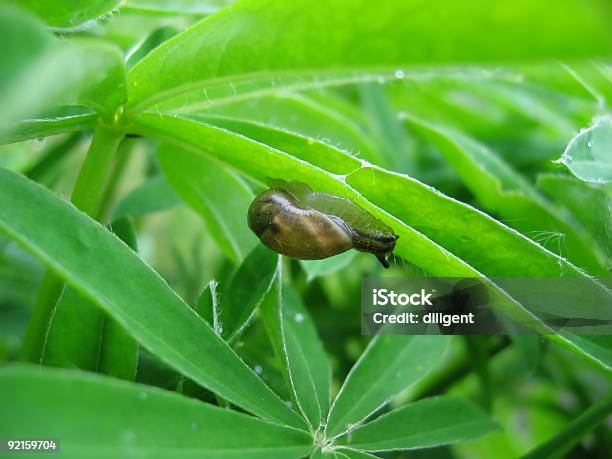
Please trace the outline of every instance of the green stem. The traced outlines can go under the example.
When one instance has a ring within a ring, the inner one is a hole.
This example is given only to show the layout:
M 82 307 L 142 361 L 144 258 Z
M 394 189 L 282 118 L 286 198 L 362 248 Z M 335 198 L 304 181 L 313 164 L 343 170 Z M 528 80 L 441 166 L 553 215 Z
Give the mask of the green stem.
M 593 405 L 579 416 L 569 423 L 567 427 L 546 442 L 540 445 L 522 457 L 522 459 L 548 458 L 560 456 L 579 441 L 583 436 L 596 427 L 612 413 L 612 393 Z
M 79 174 L 73 191 L 71 200 L 74 205 L 82 211 L 90 216 L 95 217 L 97 213 L 104 190 L 111 168 L 116 151 L 123 138 L 123 134 L 120 134 L 113 130 L 103 127 L 99 127 L 94 131 L 94 135 L 88 152 Z
M 123 138 L 123 134 L 104 127 L 97 127 L 94 132 L 93 138 L 73 191 L 71 200 L 76 207 L 91 216 L 95 216 L 97 212 L 114 156 L 118 146 Z M 43 278 L 25 335 L 21 355 L 22 360 L 40 363 L 45 341 L 53 310 L 63 288 L 63 283 L 53 272 L 47 270 Z
M 121 144 L 117 151 L 115 163 L 107 183 L 102 197 L 100 203 L 98 214 L 98 219 L 101 221 L 107 221 L 108 218 L 111 218 L 110 212 L 116 193 L 118 184 L 121 180 L 129 161 L 131 157 L 131 152 L 136 144 L 135 140 L 126 138 Z

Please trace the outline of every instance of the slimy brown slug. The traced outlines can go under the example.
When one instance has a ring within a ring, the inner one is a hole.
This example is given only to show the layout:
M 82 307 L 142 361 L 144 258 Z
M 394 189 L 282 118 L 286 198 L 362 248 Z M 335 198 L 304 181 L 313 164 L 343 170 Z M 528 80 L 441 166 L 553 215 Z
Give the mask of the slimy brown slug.
M 307 185 L 296 182 L 279 182 L 274 188 L 259 194 L 252 203 L 248 212 L 248 225 L 266 246 L 278 253 L 295 258 L 307 260 L 328 258 L 354 248 L 359 251 L 373 253 L 385 268 L 390 267 L 386 256 L 394 250 L 398 236 L 394 234 L 391 228 L 358 206 L 351 200 L 325 193 L 313 192 Z

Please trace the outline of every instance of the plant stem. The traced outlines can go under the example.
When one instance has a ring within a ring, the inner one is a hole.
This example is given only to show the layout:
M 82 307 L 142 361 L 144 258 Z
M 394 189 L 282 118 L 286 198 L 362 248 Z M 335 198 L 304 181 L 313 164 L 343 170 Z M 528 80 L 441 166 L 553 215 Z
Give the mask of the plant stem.
M 566 428 L 550 439 L 546 442 L 540 445 L 522 457 L 522 459 L 547 458 L 560 456 L 570 448 L 580 441 L 582 437 L 604 420 L 612 413 L 612 392 L 597 403 L 593 405 L 568 424 Z
M 78 176 L 72 195 L 71 201 L 78 208 L 90 216 L 95 216 L 104 190 L 104 186 L 108 176 L 116 150 L 124 135 L 104 127 L 99 127 L 95 129 L 92 141 L 86 157 Z M 55 305 L 63 288 L 63 283 L 53 272 L 47 269 L 43 278 L 25 335 L 21 355 L 22 360 L 40 363 L 47 332 Z
M 97 214 L 100 221 L 107 221 L 107 219 L 111 218 L 110 212 L 117 189 L 117 185 L 121 180 L 129 161 L 132 156 L 131 153 L 136 144 L 136 139 L 130 139 L 126 138 L 121 144 L 117 152 L 115 162 L 111 172 L 102 197 L 100 201 L 99 209 Z
M 95 217 L 104 191 L 104 187 L 110 172 L 114 157 L 118 147 L 123 138 L 123 135 L 104 127 L 99 127 L 94 131 L 94 135 L 88 152 L 79 174 L 73 191 L 71 200 L 74 205 L 82 211 L 90 216 Z

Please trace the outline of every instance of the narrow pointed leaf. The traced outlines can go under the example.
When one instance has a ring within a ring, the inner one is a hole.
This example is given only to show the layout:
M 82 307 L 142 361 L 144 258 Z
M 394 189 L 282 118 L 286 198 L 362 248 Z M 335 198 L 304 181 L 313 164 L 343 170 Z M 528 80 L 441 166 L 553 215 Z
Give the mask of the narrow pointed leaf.
M 282 304 L 284 309 L 283 322 L 288 353 L 290 361 L 290 367 L 294 375 L 294 379 L 301 385 L 309 387 L 314 393 L 314 397 L 320 409 L 321 417 L 326 418 L 330 405 L 331 368 L 322 343 L 318 335 L 313 321 L 308 311 L 297 292 L 287 285 L 282 290 Z
M 371 422 L 357 428 L 352 431 L 349 437 L 344 438 L 339 442 L 355 448 L 371 451 L 406 450 L 434 447 L 475 439 L 496 429 L 496 425 L 490 417 L 478 407 L 465 400 L 444 396 L 414 402 L 392 411 Z
M 115 320 L 106 313 L 104 316 L 104 325 L 97 364 L 98 368 L 98 372 L 118 378 L 133 381 L 136 375 L 138 360 L 138 344 L 130 334 Z M 124 242 L 137 254 L 138 250 L 137 236 L 133 225 L 130 219 L 126 217 L 122 217 L 113 220 L 109 226 L 111 231 L 120 239 Z
M 0 135 L 10 134 L 19 120 L 26 118 L 35 118 L 52 106 L 58 104 L 83 104 L 95 110 L 107 118 L 112 118 L 118 106 L 127 99 L 126 76 L 122 53 L 119 49 L 106 43 L 87 40 L 59 40 L 44 30 L 43 26 L 20 10 L 16 10 L 8 5 L 4 5 L 0 17 L 0 23 L 5 43 L 9 44 L 0 63 L 0 96 L 3 102 L 0 112 Z
M 11 438 L 35 438 L 43 432 L 49 438 L 60 440 L 59 450 L 62 457 L 78 459 L 86 457 L 105 458 L 151 457 L 153 450 L 156 457 L 204 457 L 213 459 L 234 458 L 286 459 L 302 457 L 310 452 L 312 439 L 305 432 L 265 421 L 240 413 L 206 404 L 167 391 L 75 371 L 44 369 L 20 365 L 12 365 L 0 369 L 0 405 L 12 415 L 0 418 L 0 433 Z
M 30 139 L 37 139 L 59 134 L 90 129 L 94 129 L 97 117 L 91 110 L 67 106 L 39 115 L 37 118 L 21 120 L 9 134 L 0 139 L 2 142 L 11 143 L 19 142 Z
M 547 199 L 528 183 L 526 179 L 516 172 L 500 157 L 492 150 L 467 136 L 450 128 L 436 125 L 414 117 L 408 117 L 407 121 L 419 133 L 434 144 L 463 180 L 465 184 L 475 195 L 487 211 L 501 216 L 508 224 L 536 241 L 552 240 L 552 245 L 549 250 L 558 252 L 579 266 L 586 268 L 592 274 L 604 274 L 604 268 L 601 261 L 593 252 L 593 242 L 581 227 L 563 217 Z
M 590 234 L 599 245 L 600 250 L 605 254 L 608 260 L 612 259 L 612 219 L 612 193 L 608 193 L 605 189 L 589 183 L 583 182 L 566 175 L 557 175 L 547 174 L 538 176 L 538 186 L 551 197 L 556 200 L 558 204 L 568 209 Z
M 282 288 L 280 269 L 277 274 L 273 286 L 261 305 L 261 314 L 276 355 L 282 366 L 284 376 L 291 391 L 293 400 L 310 423 L 311 428 L 315 431 L 319 429 L 322 419 L 327 415 L 329 408 L 331 370 L 326 356 L 311 319 L 307 311 L 301 303 L 299 296 L 288 286 Z
M 235 264 L 239 264 L 253 248 L 257 240 L 246 224 L 246 215 L 253 196 L 252 192 L 241 179 L 218 163 L 175 146 L 166 144 L 158 147 L 157 154 L 163 172 L 168 182 L 189 206 L 198 212 L 204 220 L 211 235 L 217 244 Z
M 222 335 L 228 339 L 234 339 L 247 325 L 251 319 L 256 309 L 263 300 L 272 286 L 280 257 L 262 244 L 258 244 L 246 258 L 233 275 L 227 287 L 228 295 L 221 298 L 221 303 L 219 307 L 219 320 L 222 331 Z
M 521 0 L 510 7 L 504 4 L 491 5 L 485 0 L 468 0 L 460 3 L 444 2 L 422 10 L 417 0 L 399 2 L 385 0 L 375 3 L 365 0 L 336 0 L 315 3 L 305 0 L 287 2 L 283 0 L 251 1 L 246 0 L 231 6 L 204 20 L 160 46 L 130 71 L 131 108 L 142 109 L 171 95 L 202 87 L 215 80 L 237 81 L 253 74 L 280 75 L 290 73 L 321 73 L 343 69 L 395 69 L 401 65 L 446 64 L 560 58 L 572 59 L 608 54 L 611 42 L 608 26 L 611 12 L 604 3 L 597 1 L 564 0 L 552 10 L 544 3 Z M 387 43 L 403 43 L 407 46 L 388 46 Z M 289 34 L 286 25 L 291 24 Z
M 392 228 L 400 236 L 394 253 L 434 275 L 450 277 L 484 276 L 583 276 L 584 274 L 569 262 L 548 251 L 524 236 L 474 208 L 446 196 L 412 178 L 364 164 L 358 159 L 330 146 L 284 132 L 277 146 L 274 133 L 270 138 L 270 146 L 263 145 L 264 137 L 256 142 L 235 133 L 200 122 L 174 116 L 142 114 L 135 120 L 134 131 L 177 143 L 206 155 L 211 155 L 242 173 L 262 182 L 278 179 L 305 182 L 318 191 L 326 192 L 350 199 Z M 517 303 L 491 286 L 493 294 L 500 299 L 501 310 L 513 317 L 533 321 L 533 316 Z M 579 352 L 589 354 L 574 343 L 566 342 Z M 328 153 L 323 156 L 314 152 L 324 150 Z M 338 174 L 347 175 L 343 180 L 339 179 Z M 327 167 L 333 163 L 333 174 Z M 601 288 L 595 282 L 593 288 Z
M 138 350 L 136 342 L 126 333 L 122 327 L 95 304 L 70 286 L 65 286 L 56 304 L 47 330 L 42 359 L 44 365 L 81 369 L 105 374 L 128 380 L 135 380 Z M 133 250 L 137 252 L 136 236 L 129 220 L 119 219 L 112 222 L 111 230 Z
M 199 316 L 208 322 L 218 334 L 222 334 L 222 330 L 219 318 L 219 300 L 217 290 L 218 283 L 214 280 L 211 280 L 207 285 L 198 298 L 195 309 Z
M 72 0 L 20 0 L 19 4 L 32 12 L 42 19 L 47 25 L 57 28 L 70 29 L 75 28 L 88 21 L 94 20 L 103 15 L 110 12 L 120 4 L 120 0 L 80 0 L 76 1 Z
M 336 452 L 343 455 L 343 459 L 347 458 L 350 459 L 375 459 L 379 457 L 363 451 L 347 448 L 337 448 Z
M 124 0 L 121 10 L 143 13 L 148 13 L 172 15 L 208 15 L 227 5 L 231 4 L 235 0 Z
M 218 115 L 230 118 L 252 121 L 298 133 L 314 139 L 318 139 L 358 155 L 363 158 L 380 164 L 380 156 L 376 150 L 376 146 L 368 137 L 359 125 L 331 108 L 325 106 L 303 95 L 295 93 L 260 97 L 256 99 L 249 99 L 231 104 L 213 105 L 204 113 L 208 115 Z
M 232 349 L 168 287 L 166 283 L 132 251 L 107 230 L 46 189 L 12 172 L 0 169 L 0 228 L 47 264 L 72 287 L 102 308 L 124 327 L 143 346 L 174 368 L 195 381 L 245 409 L 266 418 L 284 422 L 290 425 L 301 426 L 302 422 L 238 357 Z
M 367 348 L 350 371 L 331 408 L 326 429 L 327 436 L 332 437 L 349 430 L 385 404 L 393 397 L 426 375 L 442 356 L 449 341 L 447 336 L 378 335 L 373 338 Z
M 307 280 L 310 281 L 316 278 L 329 275 L 339 271 L 347 267 L 355 257 L 355 251 L 348 251 L 330 258 L 321 260 L 301 260 L 300 263 L 307 275 Z

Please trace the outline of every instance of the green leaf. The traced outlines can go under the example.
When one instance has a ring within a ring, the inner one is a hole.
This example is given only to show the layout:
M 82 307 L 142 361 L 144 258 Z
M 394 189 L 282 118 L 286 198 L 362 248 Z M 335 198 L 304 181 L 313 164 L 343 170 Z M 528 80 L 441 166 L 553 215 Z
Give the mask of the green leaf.
M 187 204 L 202 216 L 212 237 L 227 256 L 237 265 L 241 262 L 256 244 L 257 239 L 246 224 L 246 217 L 253 195 L 247 185 L 233 173 L 214 161 L 173 145 L 163 144 L 158 147 L 157 154 L 162 170 L 168 182 Z
M 102 331 L 102 338 L 98 360 L 98 371 L 102 373 L 122 379 L 134 381 L 136 375 L 138 360 L 138 344 L 122 326 L 105 313 L 104 322 L 104 327 Z M 136 253 L 138 252 L 137 236 L 133 225 L 130 219 L 126 217 L 113 219 L 110 225 L 110 229 L 117 237 L 123 241 Z
M 559 343 L 563 346 L 572 349 L 578 348 L 582 350 L 587 357 L 609 372 L 612 372 L 612 337 L 603 335 L 601 336 L 579 336 L 568 333 L 565 333 L 561 336 L 555 336 L 550 339 Z
M 46 336 L 41 363 L 47 365 L 81 369 L 101 373 L 128 380 L 134 380 L 136 372 L 138 350 L 136 342 L 125 332 L 123 328 L 96 306 L 93 302 L 70 287 L 65 287 L 55 306 Z M 118 219 L 111 224 L 111 230 L 133 250 L 137 251 L 136 238 L 133 227 L 128 219 Z
M 411 403 L 388 413 L 368 423 L 353 430 L 344 438 L 338 441 L 354 448 L 372 451 L 407 450 L 441 446 L 474 439 L 486 434 L 496 429 L 494 422 L 487 414 L 470 402 L 460 399 L 448 397 L 436 397 Z
M 202 115 L 196 115 L 192 119 L 241 134 L 249 138 L 277 149 L 297 155 L 299 154 L 299 158 L 335 174 L 344 175 L 354 171 L 360 165 L 360 161 L 356 158 L 343 153 L 337 149 L 330 149 L 330 146 L 321 141 L 284 130 L 258 123 L 248 121 Z
M 110 12 L 120 4 L 120 0 L 20 0 L 19 5 L 29 10 L 38 16 L 48 25 L 55 28 L 66 29 L 73 29 L 87 22 L 95 19 Z
M 221 335 L 222 330 L 219 318 L 219 300 L 217 290 L 218 283 L 215 280 L 211 280 L 202 292 L 198 299 L 195 309 L 199 316 L 208 322 L 219 335 Z
M 605 269 L 593 250 L 593 242 L 580 228 L 565 219 L 544 196 L 540 195 L 522 176 L 515 171 L 490 149 L 465 135 L 449 128 L 438 126 L 411 116 L 406 115 L 406 120 L 422 135 L 433 143 L 462 178 L 465 184 L 477 197 L 485 209 L 504 218 L 508 223 L 519 231 L 544 245 L 549 240 L 557 244 L 547 248 L 567 257 L 579 266 L 587 268 L 591 274 L 603 274 Z
M 226 290 L 227 294 L 221 298 L 219 318 L 222 330 L 222 336 L 231 341 L 236 338 L 249 323 L 256 309 L 264 299 L 273 284 L 280 257 L 262 244 L 258 244 L 246 258 L 233 275 Z
M 55 306 L 48 329 L 42 355 L 42 364 L 50 366 L 56 366 L 68 368 L 77 368 L 93 372 L 97 371 L 97 360 L 104 327 L 104 313 L 98 309 L 93 303 L 70 287 L 65 287 Z M 82 332 L 87 329 L 87 333 Z
M 445 352 L 449 339 L 445 336 L 378 335 L 374 337 L 345 380 L 331 409 L 326 428 L 326 437 L 333 437 L 350 430 L 389 401 L 393 397 L 426 375 Z
M 331 371 L 324 350 L 308 312 L 301 303 L 299 295 L 288 286 L 282 287 L 280 264 L 273 284 L 261 305 L 261 314 L 276 356 L 280 363 L 288 387 L 290 387 L 293 401 L 308 420 L 312 431 L 318 431 L 322 421 L 329 409 Z
M 182 457 L 195 455 L 210 458 L 270 458 L 285 459 L 302 457 L 312 451 L 312 438 L 302 431 L 257 419 L 247 415 L 206 404 L 163 390 L 74 371 L 45 369 L 20 365 L 11 365 L 0 369 L 0 404 L 13 415 L 0 419 L 0 432 L 11 438 L 34 438 L 42 432 L 49 437 L 60 441 L 61 456 L 68 458 L 94 457 L 98 458 L 139 457 L 150 456 L 153 450 L 158 457 Z
M 27 168 L 21 171 L 22 174 L 34 181 L 45 184 L 55 184 L 61 177 L 62 167 L 66 160 L 79 146 L 84 137 L 79 133 L 64 136 L 59 142 L 54 142 L 45 149 L 43 154 L 33 163 Z
M 54 135 L 94 128 L 97 118 L 96 114 L 87 109 L 79 107 L 65 106 L 44 114 L 34 119 L 26 119 L 19 122 L 16 126 L 13 131 L 2 137 L 0 141 L 7 143 L 11 143 L 20 142 L 31 139 L 39 139 Z
M 6 170 L 0 170 L 0 228 L 42 260 L 71 286 L 103 309 L 129 332 L 139 343 L 168 364 L 201 385 L 219 394 L 233 403 L 260 416 L 300 427 L 303 422 L 241 361 L 230 347 L 171 290 L 165 282 L 132 251 L 107 230 L 46 189 Z
M 601 188 L 565 175 L 546 174 L 538 177 L 538 186 L 545 192 L 556 200 L 558 204 L 568 209 L 599 245 L 600 250 L 607 256 L 608 260 L 612 259 L 612 222 L 612 215 L 609 211 L 612 207 L 612 195 Z
M 132 67 L 154 49 L 164 42 L 178 33 L 178 29 L 172 26 L 164 26 L 156 29 L 147 36 L 145 40 L 129 52 L 128 56 L 126 56 L 126 65 L 128 69 Z
M 354 251 L 348 251 L 335 256 L 321 260 L 300 260 L 300 263 L 307 275 L 307 280 L 310 281 L 317 277 L 321 277 L 329 275 L 346 268 L 353 260 L 356 254 Z
M 612 147 L 612 116 L 598 118 L 592 127 L 583 130 L 571 140 L 558 162 L 565 165 L 575 177 L 583 181 L 598 184 L 610 183 L 612 180 L 612 155 L 609 154 Z
M 3 57 L 0 61 L 0 92 L 3 102 L 0 112 L 0 132 L 4 133 L 7 129 L 6 125 L 18 120 L 22 115 L 28 115 L 37 109 L 32 100 L 27 107 L 20 107 L 16 100 L 11 101 L 8 97 L 16 90 L 20 88 L 21 80 L 31 71 L 31 67 L 36 65 L 43 60 L 45 55 L 53 45 L 53 38 L 36 20 L 9 6 L 3 5 L 0 21 L 4 44 L 3 49 Z M 7 101 L 12 103 L 7 105 Z
M 378 458 L 378 456 L 375 456 L 366 452 L 348 448 L 340 448 L 334 449 L 338 454 L 342 454 L 344 459 L 346 458 L 351 459 L 369 459 Z
M 177 143 L 215 158 L 261 182 L 268 182 L 272 179 L 295 180 L 309 184 L 313 189 L 350 199 L 392 228 L 400 236 L 395 253 L 433 275 L 442 277 L 521 276 L 555 276 L 565 275 L 580 276 L 584 274 L 567 261 L 544 249 L 532 241 L 476 209 L 452 199 L 409 177 L 364 164 L 359 160 L 328 145 L 284 132 L 281 137 L 282 148 L 275 143 L 277 139 L 274 129 L 269 143 L 272 148 L 231 132 L 191 120 L 174 116 L 142 114 L 134 122 L 134 131 Z M 493 291 L 494 296 L 498 298 L 501 310 L 513 317 L 533 321 L 533 316 L 503 293 Z M 333 163 L 332 172 L 325 167 Z
M 181 204 L 181 200 L 161 174 L 148 179 L 140 185 L 128 192 L 119 202 L 113 213 L 114 219 L 122 216 L 139 217 L 152 213 L 169 209 Z
M 322 343 L 319 338 L 313 321 L 307 309 L 302 303 L 300 295 L 288 285 L 284 285 L 282 290 L 283 324 L 284 336 L 290 371 L 296 388 L 296 392 L 302 401 L 301 406 L 307 405 L 304 401 L 306 397 L 311 397 L 310 407 L 314 407 L 316 402 L 321 415 L 325 417 L 329 411 L 331 386 L 331 368 Z M 311 409 L 309 418 L 313 422 L 315 410 Z
M 465 263 L 453 257 L 458 255 L 482 272 L 491 276 L 524 276 L 580 274 L 576 268 L 518 233 L 469 206 L 449 198 L 416 180 L 369 165 L 328 145 L 285 132 L 259 126 L 253 128 L 257 134 L 258 143 L 224 130 L 183 118 L 143 115 L 138 120 L 138 132 L 184 143 L 211 154 L 247 175 L 264 182 L 273 178 L 288 181 L 295 180 L 308 183 L 318 191 L 327 192 L 351 199 L 357 204 L 391 226 L 401 236 L 396 249 L 397 254 L 435 275 L 453 277 L 477 273 Z M 347 176 L 344 182 L 329 173 Z M 452 254 L 441 248 L 435 241 L 452 251 Z M 261 142 L 265 143 L 282 152 L 265 147 Z M 409 228 L 417 229 L 429 239 Z
M 21 119 L 39 115 L 47 108 L 55 104 L 84 104 L 96 110 L 107 118 L 112 119 L 118 106 L 126 100 L 126 77 L 122 54 L 120 50 L 108 44 L 86 40 L 60 41 L 45 31 L 41 25 L 21 12 L 5 5 L 0 16 L 0 27 L 4 34 L 5 49 L 0 67 L 0 98 L 4 101 L 0 110 L 0 135 L 11 132 L 17 122 Z
M 124 0 L 121 10 L 136 12 L 175 15 L 179 14 L 184 15 L 208 15 L 231 3 L 235 0 Z
M 597 102 L 602 111 L 612 106 L 612 85 L 610 79 L 612 75 L 604 62 L 592 61 L 587 61 L 570 65 L 566 65 L 565 68 L 572 77 L 589 92 Z
M 611 12 L 599 1 L 564 0 L 552 10 L 545 4 L 523 0 L 510 6 L 502 3 L 493 6 L 485 0 L 471 0 L 460 3 L 450 2 L 425 9 L 415 0 L 400 2 L 385 0 L 375 3 L 365 0 L 336 0 L 324 2 L 268 0 L 240 2 L 213 15 L 165 43 L 136 65 L 130 72 L 130 108 L 140 110 L 170 96 L 200 88 L 219 80 L 232 81 L 255 75 L 273 77 L 291 72 L 306 74 L 355 69 L 395 69 L 402 65 L 475 63 L 556 58 L 574 59 L 608 54 L 611 42 L 608 26 Z M 410 46 L 388 46 L 389 43 L 402 43 Z M 566 34 L 569 27 L 573 34 Z
M 378 137 L 386 159 L 386 164 L 398 172 L 409 172 L 415 170 L 415 162 L 408 147 L 406 135 L 402 126 L 391 107 L 383 86 L 377 83 L 368 83 L 360 86 L 359 91 L 361 102 L 365 111 L 368 113 L 375 131 Z M 397 74 L 403 78 L 404 72 L 399 70 Z
M 377 146 L 371 141 L 361 127 L 349 118 L 331 108 L 301 94 L 293 93 L 283 93 L 227 104 L 214 104 L 206 111 L 205 115 L 214 115 L 239 120 L 246 120 L 298 133 L 307 137 L 320 140 L 356 154 L 363 158 L 377 163 L 381 163 L 381 156 L 376 150 Z

